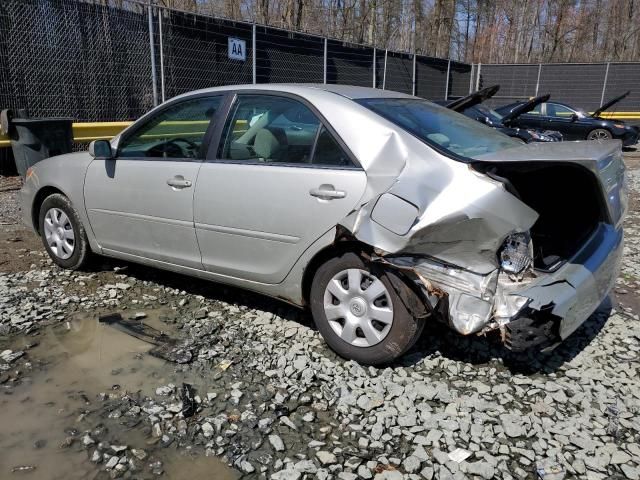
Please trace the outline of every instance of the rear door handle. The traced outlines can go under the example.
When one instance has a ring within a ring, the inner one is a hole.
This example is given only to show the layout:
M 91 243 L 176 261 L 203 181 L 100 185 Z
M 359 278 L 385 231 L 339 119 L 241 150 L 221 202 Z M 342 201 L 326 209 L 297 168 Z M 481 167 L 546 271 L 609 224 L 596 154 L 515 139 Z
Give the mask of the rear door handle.
M 311 189 L 309 192 L 310 195 L 318 198 L 324 200 L 340 199 L 346 197 L 346 191 L 336 190 L 333 185 L 324 184 L 317 187 L 319 188 Z
M 175 189 L 179 189 L 188 188 L 192 186 L 192 182 L 190 180 L 186 180 L 182 175 L 177 175 L 172 178 L 168 179 L 166 183 L 175 190 Z

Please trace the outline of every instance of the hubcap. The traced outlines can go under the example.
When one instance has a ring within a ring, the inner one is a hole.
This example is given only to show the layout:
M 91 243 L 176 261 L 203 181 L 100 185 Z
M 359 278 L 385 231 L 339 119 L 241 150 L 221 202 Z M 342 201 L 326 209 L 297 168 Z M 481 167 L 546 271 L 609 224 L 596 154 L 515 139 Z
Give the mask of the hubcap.
M 608 132 L 604 130 L 596 130 L 590 134 L 590 139 L 593 140 L 605 140 L 610 138 L 610 136 Z
M 44 232 L 46 241 L 49 246 L 52 253 L 57 257 L 64 260 L 72 256 L 75 246 L 75 234 L 69 218 L 61 209 L 55 208 L 51 208 L 46 212 L 44 220 Z
M 393 322 L 393 307 L 388 290 L 382 281 L 364 270 L 356 269 L 347 269 L 336 274 L 329 282 L 325 290 L 324 299 L 324 311 L 329 324 L 335 333 L 344 341 L 354 346 L 363 347 L 369 347 L 380 343 L 388 334 Z

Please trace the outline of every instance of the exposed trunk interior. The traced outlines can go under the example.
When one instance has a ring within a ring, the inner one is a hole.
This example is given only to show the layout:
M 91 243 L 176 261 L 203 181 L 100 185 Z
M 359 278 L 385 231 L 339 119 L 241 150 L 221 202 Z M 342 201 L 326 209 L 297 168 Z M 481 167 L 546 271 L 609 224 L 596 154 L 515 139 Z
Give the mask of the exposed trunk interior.
M 577 252 L 599 223 L 605 219 L 605 213 L 602 196 L 597 179 L 588 169 L 576 164 L 556 164 L 530 162 L 526 164 L 494 164 L 487 167 L 486 173 L 499 177 L 507 183 L 507 187 L 525 203 L 539 214 L 539 218 L 533 226 L 531 232 L 534 249 L 534 267 L 543 270 L 554 270 L 565 260 Z

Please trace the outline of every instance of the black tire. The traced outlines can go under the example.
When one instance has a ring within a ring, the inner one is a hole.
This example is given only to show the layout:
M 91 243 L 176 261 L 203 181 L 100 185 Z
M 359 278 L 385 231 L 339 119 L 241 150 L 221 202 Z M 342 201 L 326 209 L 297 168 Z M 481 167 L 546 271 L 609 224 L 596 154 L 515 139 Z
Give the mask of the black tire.
M 602 128 L 598 128 L 591 130 L 588 134 L 586 138 L 588 140 L 609 140 L 613 138 L 611 132 L 606 129 Z
M 67 197 L 61 194 L 52 194 L 45 199 L 40 207 L 39 218 L 39 231 L 45 248 L 51 259 L 59 266 L 66 269 L 75 270 L 80 269 L 88 263 L 91 252 L 89 244 L 84 227 L 77 212 Z M 47 240 L 45 232 L 45 218 L 48 212 L 54 208 L 60 210 L 67 216 L 70 225 L 73 232 L 73 249 L 71 255 L 67 258 L 62 258 L 55 253 Z
M 354 253 L 346 252 L 337 257 L 331 259 L 322 265 L 315 274 L 312 282 L 310 294 L 310 305 L 315 324 L 329 346 L 333 350 L 339 355 L 366 365 L 383 365 L 391 362 L 398 358 L 413 346 L 417 340 L 424 325 L 424 319 L 413 318 L 394 289 L 386 275 L 372 272 L 360 257 Z M 331 326 L 325 313 L 324 304 L 324 297 L 327 286 L 334 276 L 347 269 L 357 269 L 366 271 L 370 275 L 380 280 L 386 288 L 393 307 L 393 320 L 387 335 L 377 344 L 370 346 L 354 346 L 338 336 Z

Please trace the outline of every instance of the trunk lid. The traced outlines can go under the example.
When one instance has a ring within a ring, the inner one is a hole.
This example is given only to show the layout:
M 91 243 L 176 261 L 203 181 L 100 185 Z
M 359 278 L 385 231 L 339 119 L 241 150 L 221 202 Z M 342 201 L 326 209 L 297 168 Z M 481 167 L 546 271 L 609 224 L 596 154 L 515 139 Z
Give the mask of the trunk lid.
M 622 155 L 621 143 L 618 139 L 600 142 L 590 141 L 537 143 L 532 143 L 500 151 L 487 154 L 477 157 L 477 161 L 484 164 L 497 163 L 523 164 L 543 162 L 556 163 L 568 163 L 579 164 L 591 171 L 596 177 L 609 212 L 611 223 L 617 227 L 621 224 L 627 209 L 628 195 L 625 174 L 625 168 Z M 539 186 L 543 189 L 544 185 Z

